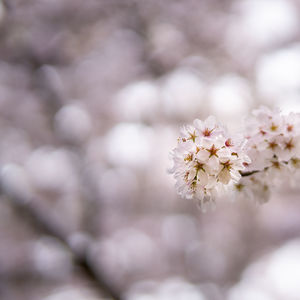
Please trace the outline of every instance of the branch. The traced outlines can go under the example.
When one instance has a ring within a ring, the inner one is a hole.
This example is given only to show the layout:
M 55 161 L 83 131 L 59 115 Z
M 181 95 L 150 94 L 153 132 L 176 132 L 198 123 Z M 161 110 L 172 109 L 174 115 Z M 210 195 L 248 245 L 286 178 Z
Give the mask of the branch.
M 266 167 L 262 170 L 256 170 L 245 172 L 240 171 L 241 176 L 244 177 L 250 176 L 256 173 L 268 170 L 269 168 L 270 167 Z M 283 161 L 280 163 L 288 164 L 288 161 Z
M 3 5 L 6 9 L 8 11 L 12 10 L 12 5 L 10 1 L 8 0 L 2 0 Z
M 256 173 L 260 172 L 262 171 L 256 170 L 252 171 L 244 172 L 240 172 L 241 176 L 244 177 L 250 176 Z
M 122 300 L 122 298 L 119 293 L 119 292 L 114 289 L 105 277 L 101 272 L 95 269 L 93 265 L 88 258 L 87 251 L 80 253 L 74 250 L 70 245 L 67 238 L 67 235 L 62 232 L 59 228 L 52 223 L 50 219 L 45 216 L 35 207 L 29 202 L 27 202 L 20 198 L 5 194 L 2 192 L 3 194 L 13 201 L 9 201 L 13 206 L 19 215 L 28 220 L 32 227 L 47 235 L 51 236 L 59 240 L 73 255 L 75 264 L 78 266 L 82 273 L 98 290 L 103 297 L 103 294 L 115 300 Z

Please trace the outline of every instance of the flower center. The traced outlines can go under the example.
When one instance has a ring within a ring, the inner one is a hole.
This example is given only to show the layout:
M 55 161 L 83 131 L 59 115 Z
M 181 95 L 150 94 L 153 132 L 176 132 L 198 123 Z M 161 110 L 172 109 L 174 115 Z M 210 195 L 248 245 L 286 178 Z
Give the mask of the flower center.
M 223 168 L 229 170 L 231 169 L 232 162 L 231 164 L 230 160 L 229 160 L 224 163 L 221 164 L 225 167 Z
M 266 133 L 264 130 L 260 129 L 260 133 L 261 135 L 265 135 Z
M 201 170 L 205 172 L 204 167 L 203 169 L 204 164 L 199 162 L 198 161 L 195 167 L 195 168 L 198 174 L 199 169 L 200 170 Z
M 214 143 L 210 149 L 206 149 L 210 154 L 209 158 L 210 157 L 214 156 L 218 157 L 217 152 L 220 150 L 216 148 L 215 147 Z
M 278 128 L 279 127 L 275 124 L 273 122 L 270 128 L 271 131 L 276 131 Z
M 294 126 L 289 124 L 287 127 L 287 131 L 290 132 L 292 131 Z
M 285 149 L 292 150 L 293 147 L 294 149 L 294 144 L 292 142 L 292 138 L 289 142 L 285 143 Z
M 204 129 L 206 130 L 202 131 L 203 135 L 207 137 L 212 135 L 210 134 L 212 133 L 214 129 L 208 130 L 210 129 L 206 128 Z
M 300 159 L 296 158 L 292 158 L 291 161 L 294 167 L 299 167 Z
M 269 143 L 269 148 L 271 148 L 273 150 L 279 145 L 274 141 L 270 142 Z
M 278 169 L 280 169 L 280 163 L 277 161 L 272 161 L 273 168 L 274 167 Z
M 239 191 L 241 191 L 244 187 L 244 185 L 239 183 L 240 184 L 235 184 L 235 188 Z
M 189 136 L 188 140 L 193 140 L 191 141 L 195 142 L 195 140 L 197 137 L 196 133 L 195 132 L 195 131 L 192 133 L 189 132 Z

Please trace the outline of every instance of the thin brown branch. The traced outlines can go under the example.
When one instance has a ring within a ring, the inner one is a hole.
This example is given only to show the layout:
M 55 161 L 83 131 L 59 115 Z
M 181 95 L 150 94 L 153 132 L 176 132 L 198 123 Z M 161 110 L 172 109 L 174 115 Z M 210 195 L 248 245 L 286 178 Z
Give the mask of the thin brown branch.
M 244 172 L 240 172 L 241 176 L 244 177 L 250 176 L 261 171 L 257 170 L 253 170 L 255 171 Z
M 256 170 L 245 172 L 240 171 L 241 176 L 244 177 L 250 176 L 256 173 L 257 173 L 268 170 L 269 168 L 270 167 L 266 167 L 262 170 Z M 288 164 L 288 161 L 282 161 L 282 163 L 287 164 Z M 273 157 L 276 158 L 276 157 L 277 156 Z

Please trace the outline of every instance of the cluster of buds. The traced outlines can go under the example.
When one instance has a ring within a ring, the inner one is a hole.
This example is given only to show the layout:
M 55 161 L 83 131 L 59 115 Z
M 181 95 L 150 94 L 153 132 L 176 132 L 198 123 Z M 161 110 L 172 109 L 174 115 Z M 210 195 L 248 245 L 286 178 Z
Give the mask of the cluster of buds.
M 224 127 L 216 121 L 212 116 L 203 121 L 196 119 L 192 125 L 188 125 L 183 127 L 180 132 L 180 136 L 178 139 L 178 145 L 171 154 L 174 164 L 172 171 L 176 180 L 176 188 L 178 193 L 183 197 L 197 199 L 202 210 L 205 211 L 208 206 L 214 206 L 216 197 L 221 193 L 232 183 L 238 183 L 241 177 L 241 171 L 251 162 L 245 151 L 245 144 L 243 140 L 238 137 L 230 136 Z
M 279 110 L 272 111 L 264 107 L 254 111 L 252 118 L 248 118 L 245 136 L 233 136 L 211 116 L 204 121 L 196 119 L 193 124 L 185 126 L 181 129 L 177 147 L 170 153 L 174 164 L 170 172 L 174 174 L 176 182 L 176 190 L 183 198 L 196 199 L 203 211 L 214 206 L 216 197 L 229 190 L 234 191 L 235 196 L 253 198 L 259 203 L 263 203 L 268 200 L 271 188 L 278 185 L 287 174 L 294 178 L 296 171 L 300 169 L 300 114 L 282 115 Z

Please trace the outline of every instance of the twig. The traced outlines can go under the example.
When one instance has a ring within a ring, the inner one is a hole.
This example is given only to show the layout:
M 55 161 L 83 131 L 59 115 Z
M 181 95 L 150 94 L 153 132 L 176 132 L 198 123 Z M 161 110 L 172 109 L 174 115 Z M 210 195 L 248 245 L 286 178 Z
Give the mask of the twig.
M 244 177 L 250 176 L 261 171 L 257 170 L 253 170 L 255 171 L 244 172 L 240 172 L 241 176 Z
M 240 171 L 241 176 L 244 177 L 250 176 L 254 174 L 259 172 L 266 171 L 270 168 L 268 167 L 266 167 L 262 170 L 256 170 L 245 172 Z M 288 161 L 283 161 L 281 162 L 287 165 L 288 163 Z M 276 158 L 275 156 L 274 158 Z

